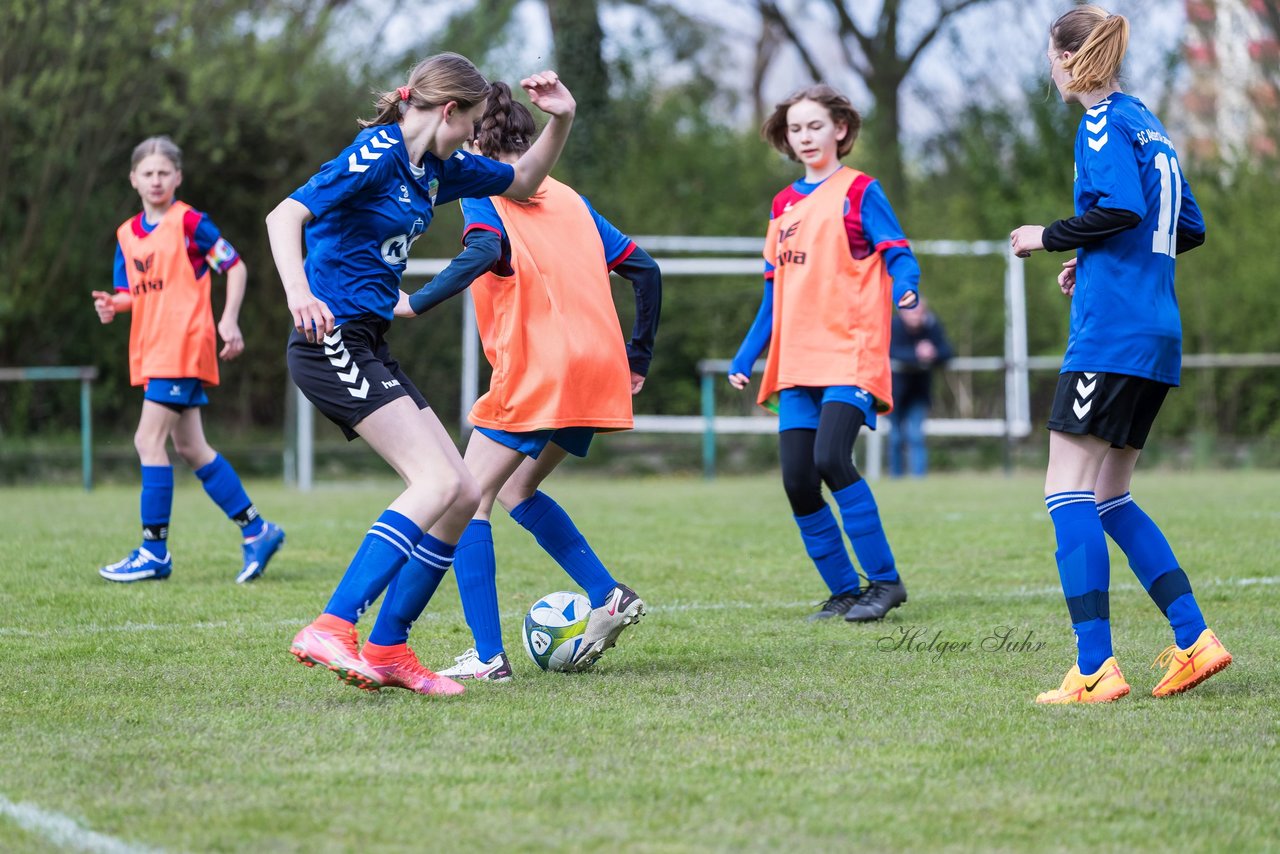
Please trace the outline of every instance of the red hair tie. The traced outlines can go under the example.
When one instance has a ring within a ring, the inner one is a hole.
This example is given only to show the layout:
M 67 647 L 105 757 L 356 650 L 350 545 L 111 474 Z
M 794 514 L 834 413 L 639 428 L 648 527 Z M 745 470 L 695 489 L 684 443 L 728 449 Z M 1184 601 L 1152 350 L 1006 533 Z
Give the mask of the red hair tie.
M 411 89 L 407 86 L 402 86 L 397 89 L 397 93 L 401 101 L 407 101 L 410 99 Z

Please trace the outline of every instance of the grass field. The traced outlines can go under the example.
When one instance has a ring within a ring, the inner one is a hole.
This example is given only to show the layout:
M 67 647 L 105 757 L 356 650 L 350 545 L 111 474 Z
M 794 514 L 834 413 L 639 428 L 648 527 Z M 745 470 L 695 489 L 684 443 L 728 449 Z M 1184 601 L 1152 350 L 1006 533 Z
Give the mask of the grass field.
M 173 519 L 174 576 L 164 584 L 108 585 L 94 571 L 136 545 L 136 489 L 0 489 L 5 518 L 0 580 L 0 851 L 52 851 L 76 842 L 53 825 L 73 821 L 99 850 L 302 851 L 1094 849 L 1261 850 L 1280 846 L 1280 648 L 1277 624 L 1280 473 L 1142 475 L 1136 497 L 1167 530 L 1212 626 L 1237 658 L 1233 667 L 1186 695 L 1158 701 L 1148 695 L 1158 675 L 1147 666 L 1171 639 L 1169 629 L 1114 550 L 1112 614 L 1117 654 L 1135 693 L 1110 706 L 1041 708 L 1030 702 L 1037 692 L 1057 685 L 1074 655 L 1038 476 L 947 476 L 875 486 L 911 599 L 882 625 L 808 624 L 803 618 L 823 592 L 802 551 L 777 478 L 608 480 L 567 477 L 551 487 L 619 577 L 647 599 L 651 613 L 591 673 L 540 674 L 521 650 L 517 625 L 535 597 L 572 584 L 505 515 L 495 523 L 504 632 L 518 678 L 442 702 L 395 690 L 369 695 L 295 663 L 286 651 L 293 633 L 320 610 L 363 531 L 396 491 L 392 481 L 330 484 L 301 495 L 265 482 L 249 484 L 260 509 L 288 531 L 288 544 L 259 583 L 237 588 L 237 534 L 189 477 L 180 477 Z M 413 631 L 423 661 L 441 668 L 470 644 L 451 577 Z M 1027 649 L 983 649 L 1001 626 Z M 917 628 L 916 648 L 890 647 Z

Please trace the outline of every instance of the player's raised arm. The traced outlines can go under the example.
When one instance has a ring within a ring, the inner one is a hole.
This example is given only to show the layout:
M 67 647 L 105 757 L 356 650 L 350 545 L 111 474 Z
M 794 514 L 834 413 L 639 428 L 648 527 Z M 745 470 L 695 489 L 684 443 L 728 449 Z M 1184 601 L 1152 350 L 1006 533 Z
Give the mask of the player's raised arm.
M 511 185 L 502 195 L 509 198 L 527 198 L 535 192 L 545 179 L 561 154 L 571 128 L 576 108 L 576 101 L 554 71 L 548 70 L 523 79 L 520 84 L 536 108 L 550 115 L 550 120 L 529 149 L 515 163 L 515 177 Z

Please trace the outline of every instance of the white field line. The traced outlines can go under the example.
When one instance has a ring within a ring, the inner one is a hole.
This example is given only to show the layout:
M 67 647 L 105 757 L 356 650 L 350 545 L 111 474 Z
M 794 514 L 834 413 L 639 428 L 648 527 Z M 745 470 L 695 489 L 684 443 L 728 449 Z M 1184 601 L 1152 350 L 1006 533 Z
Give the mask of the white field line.
M 140 623 L 130 622 L 108 625 L 93 623 L 85 623 L 53 629 L 33 630 L 15 626 L 0 626 L 0 637 L 49 638 L 107 633 L 171 632 L 229 629 L 259 629 L 263 627 L 300 628 L 306 623 L 304 619 L 287 619 L 268 622 L 234 621 L 202 621 L 191 623 Z M 649 607 L 649 612 L 656 614 L 729 610 L 738 609 L 748 610 L 761 608 L 761 601 L 677 602 Z M 1062 593 L 1059 585 L 1040 587 L 1023 587 L 981 594 L 980 598 L 997 600 L 1048 597 L 1060 597 Z M 1243 587 L 1271 586 L 1280 584 L 1280 575 L 1248 578 L 1212 579 L 1193 582 L 1193 590 L 1217 587 Z M 817 600 L 767 603 L 769 607 L 787 609 L 812 607 Z M 1140 586 L 1131 582 L 1111 585 L 1111 591 L 1128 592 L 1142 591 Z M 438 612 L 427 611 L 419 621 L 431 621 L 441 618 Z M 500 615 L 505 619 L 523 618 L 525 612 L 505 612 Z
M 15 803 L 0 794 L 0 817 L 8 818 L 21 828 L 54 847 L 98 854 L 153 854 L 161 849 L 138 846 L 110 836 L 87 829 L 71 817 L 55 812 L 49 811 L 28 803 Z

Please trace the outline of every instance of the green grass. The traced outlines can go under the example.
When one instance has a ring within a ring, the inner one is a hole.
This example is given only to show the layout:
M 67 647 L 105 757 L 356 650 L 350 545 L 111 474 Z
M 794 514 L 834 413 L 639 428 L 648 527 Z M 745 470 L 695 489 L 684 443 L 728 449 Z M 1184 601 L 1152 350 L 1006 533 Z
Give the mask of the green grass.
M 1274 849 L 1280 836 L 1276 547 L 1280 474 L 1142 475 L 1136 496 L 1169 534 L 1210 622 L 1237 659 L 1230 669 L 1184 696 L 1155 701 L 1149 664 L 1171 638 L 1167 626 L 1113 550 L 1112 616 L 1117 655 L 1135 692 L 1109 707 L 1039 708 L 1030 699 L 1060 681 L 1074 654 L 1038 477 L 956 476 L 876 484 L 877 497 L 912 599 L 881 625 L 807 624 L 803 618 L 823 588 L 803 553 L 776 477 L 720 480 L 564 478 L 550 486 L 618 576 L 645 596 L 651 614 L 589 673 L 540 674 L 520 649 L 518 620 L 535 597 L 572 584 L 505 515 L 495 523 L 504 632 L 518 678 L 508 686 L 478 685 L 456 700 L 434 700 L 400 691 L 365 694 L 296 664 L 286 651 L 293 632 L 320 610 L 365 528 L 397 490 L 390 481 L 326 485 L 307 495 L 256 482 L 250 490 L 265 514 L 286 526 L 289 542 L 260 583 L 239 588 L 237 534 L 190 479 L 180 479 L 173 520 L 174 576 L 165 583 L 108 586 L 94 571 L 136 545 L 136 490 L 2 489 L 5 523 L 0 574 L 0 797 L 72 817 L 85 827 L 138 846 L 195 851 L 645 850 L 1156 849 Z M 451 577 L 414 630 L 413 643 L 426 663 L 443 666 L 470 644 Z M 971 647 L 947 652 L 886 650 L 882 640 L 912 626 Z M 0 815 L 0 851 L 53 851 L 49 841 Z M 1044 644 L 1038 651 L 991 652 L 980 645 L 1000 625 Z

